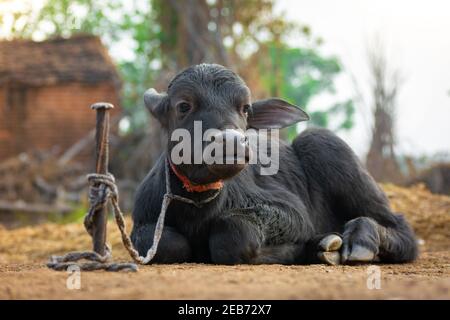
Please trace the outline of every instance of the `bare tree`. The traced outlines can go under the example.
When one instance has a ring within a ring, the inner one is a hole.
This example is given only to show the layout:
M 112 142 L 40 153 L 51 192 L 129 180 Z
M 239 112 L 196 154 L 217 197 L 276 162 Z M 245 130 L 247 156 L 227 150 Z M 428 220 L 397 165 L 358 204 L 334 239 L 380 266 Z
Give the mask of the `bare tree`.
M 401 85 L 401 79 L 399 71 L 390 67 L 387 62 L 386 53 L 382 44 L 378 41 L 377 44 L 368 50 L 368 59 L 370 71 L 372 78 L 371 91 L 373 103 L 374 123 L 370 148 L 367 155 L 366 162 L 366 166 L 369 171 L 377 181 L 400 183 L 403 179 L 396 157 L 395 150 L 395 136 L 394 127 L 396 103 L 398 92 Z

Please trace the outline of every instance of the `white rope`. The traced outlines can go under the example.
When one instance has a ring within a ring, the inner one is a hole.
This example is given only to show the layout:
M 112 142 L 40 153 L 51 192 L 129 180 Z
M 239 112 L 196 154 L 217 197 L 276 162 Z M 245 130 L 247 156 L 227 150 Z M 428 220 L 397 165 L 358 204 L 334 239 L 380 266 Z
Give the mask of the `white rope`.
M 153 260 L 156 254 L 163 230 L 166 212 L 172 200 L 176 200 L 190 204 L 200 208 L 217 197 L 221 190 L 216 190 L 214 194 L 206 199 L 199 201 L 195 201 L 172 193 L 170 185 L 170 176 L 168 159 L 165 160 L 165 171 L 166 193 L 164 194 L 161 209 L 155 228 L 152 246 L 147 252 L 145 256 L 140 256 L 138 251 L 134 247 L 130 238 L 127 233 L 124 216 L 119 206 L 118 191 L 113 175 L 109 174 L 90 174 L 87 176 L 90 186 L 89 193 L 90 209 L 85 217 L 84 224 L 87 231 L 92 237 L 93 233 L 93 215 L 106 205 L 107 201 L 110 200 L 112 204 L 115 218 L 118 228 L 121 234 L 123 244 L 134 261 L 140 264 L 147 264 Z M 84 270 L 95 270 L 102 269 L 110 271 L 128 270 L 137 271 L 137 266 L 133 264 L 121 264 L 107 263 L 111 258 L 111 250 L 109 246 L 105 244 L 105 250 L 106 254 L 103 257 L 92 251 L 71 252 L 63 256 L 52 256 L 47 266 L 55 270 L 64 270 L 74 262 L 83 259 L 93 261 L 79 266 Z

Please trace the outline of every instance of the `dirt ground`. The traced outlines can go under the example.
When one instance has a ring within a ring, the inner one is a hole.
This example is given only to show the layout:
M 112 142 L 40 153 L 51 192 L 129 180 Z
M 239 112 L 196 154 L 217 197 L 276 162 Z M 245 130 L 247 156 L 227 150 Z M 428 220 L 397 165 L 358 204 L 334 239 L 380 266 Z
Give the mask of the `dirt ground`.
M 0 226 L 0 299 L 187 299 L 450 299 L 450 197 L 432 195 L 422 187 L 406 189 L 386 184 L 385 189 L 395 211 L 402 211 L 412 224 L 420 240 L 421 255 L 417 262 L 411 264 L 395 265 L 378 264 L 380 272 L 380 289 L 369 289 L 370 277 L 374 275 L 374 269 L 368 269 L 368 265 L 350 266 L 326 266 L 322 265 L 298 266 L 267 265 L 263 266 L 224 266 L 192 264 L 141 266 L 138 273 L 81 272 L 81 289 L 69 290 L 66 285 L 69 273 L 49 270 L 44 266 L 48 256 L 74 250 L 83 250 L 90 247 L 90 240 L 83 228 L 81 222 L 63 225 L 47 224 L 9 230 Z M 109 222 L 108 237 L 113 246 L 113 255 L 117 261 L 130 261 L 120 242 L 120 238 L 113 221 Z

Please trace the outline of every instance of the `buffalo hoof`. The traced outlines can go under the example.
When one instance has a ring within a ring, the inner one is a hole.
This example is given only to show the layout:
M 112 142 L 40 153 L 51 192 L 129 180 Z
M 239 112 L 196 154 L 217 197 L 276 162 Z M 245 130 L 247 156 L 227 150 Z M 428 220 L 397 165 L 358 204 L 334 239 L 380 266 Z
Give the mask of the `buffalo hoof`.
M 341 250 L 341 263 L 346 264 L 353 264 L 373 262 L 379 260 L 377 256 L 379 252 L 380 241 L 380 237 L 377 224 L 373 219 L 366 217 L 358 217 L 346 223 L 344 228 L 342 249 Z
M 339 251 L 341 247 L 343 242 L 341 237 L 334 234 L 332 234 L 325 237 L 319 242 L 318 247 L 319 251 L 317 254 L 318 259 L 322 262 L 331 265 L 336 265 L 340 264 L 341 258 Z
M 349 250 L 348 246 L 344 246 L 342 251 L 342 255 L 341 259 L 342 263 L 352 264 L 355 263 L 378 262 L 380 261 L 379 258 L 374 252 L 369 249 L 359 245 L 353 245 L 351 251 Z

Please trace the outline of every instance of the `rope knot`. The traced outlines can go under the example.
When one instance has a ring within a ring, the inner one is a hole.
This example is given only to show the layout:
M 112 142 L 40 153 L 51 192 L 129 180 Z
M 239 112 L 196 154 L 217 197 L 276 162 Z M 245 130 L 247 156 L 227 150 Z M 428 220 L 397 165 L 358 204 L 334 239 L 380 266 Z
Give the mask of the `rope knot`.
M 84 219 L 84 224 L 86 229 L 91 236 L 93 235 L 93 217 L 96 211 L 104 207 L 107 203 L 109 199 L 113 199 L 118 201 L 118 189 L 115 183 L 115 178 L 111 173 L 103 174 L 94 173 L 92 174 L 88 174 L 87 178 L 89 186 L 88 197 L 90 205 L 90 208 Z
M 92 174 L 88 174 L 87 179 L 90 187 L 89 198 L 91 204 L 94 203 L 96 198 L 100 198 L 104 200 L 110 197 L 118 197 L 118 189 L 116 185 L 114 176 L 110 173 L 104 174 L 99 174 L 96 173 Z

